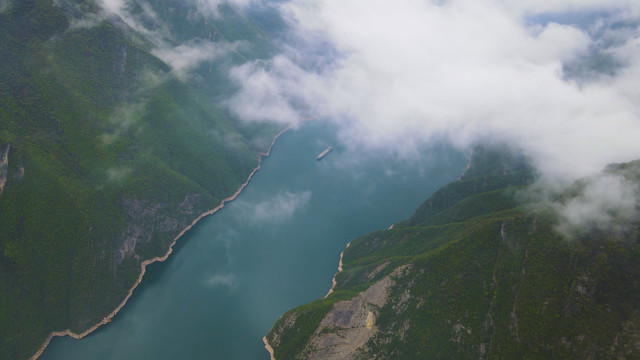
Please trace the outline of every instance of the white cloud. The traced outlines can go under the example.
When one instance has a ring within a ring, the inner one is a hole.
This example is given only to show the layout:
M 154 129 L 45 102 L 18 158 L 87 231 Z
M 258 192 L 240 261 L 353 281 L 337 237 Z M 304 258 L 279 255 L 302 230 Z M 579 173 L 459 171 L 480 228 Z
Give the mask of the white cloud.
M 119 15 L 124 13 L 126 6 L 126 0 L 99 0 L 100 4 L 104 10 L 110 13 L 117 14 Z
M 232 46 L 222 45 L 206 41 L 191 41 L 180 44 L 174 47 L 163 47 L 153 50 L 152 53 L 169 65 L 176 76 L 184 79 L 190 71 L 194 69 L 203 62 L 210 62 L 228 54 L 232 50 Z
M 623 177 L 609 174 L 605 174 L 584 180 L 584 184 L 570 200 L 564 203 L 555 202 L 553 205 L 559 214 L 560 220 L 557 230 L 564 235 L 571 237 L 575 235 L 592 229 L 607 230 L 619 230 L 618 226 L 626 224 L 631 220 L 638 217 L 640 188 L 639 184 L 627 180 Z
M 235 274 L 215 274 L 217 275 L 210 276 L 207 280 L 206 284 L 211 287 L 220 286 L 220 285 L 232 288 L 236 283 L 236 278 Z
M 253 224 L 276 223 L 289 219 L 295 214 L 294 213 L 307 205 L 311 197 L 311 191 L 306 191 L 294 193 L 288 192 L 281 192 L 273 196 L 268 200 L 254 204 L 243 202 L 239 203 L 240 209 L 239 213 L 245 223 Z
M 228 250 L 238 241 L 238 234 L 233 228 L 229 228 L 221 232 L 218 232 L 214 239 L 213 238 L 214 243 L 218 243 L 223 244 L 226 250 Z M 229 255 L 229 251 L 225 252 Z M 227 260 L 230 261 L 229 257 Z
M 104 145 L 109 145 L 118 140 L 121 134 L 133 127 L 146 112 L 146 102 L 137 102 L 123 105 L 115 109 L 110 117 L 109 122 L 112 126 L 111 131 L 103 134 L 100 137 Z M 152 85 L 152 80 L 148 82 Z
M 152 53 L 170 66 L 174 75 L 183 80 L 187 79 L 189 74 L 198 66 L 206 62 L 212 62 L 221 58 L 236 50 L 237 47 L 242 46 L 242 41 L 231 44 L 226 42 L 212 42 L 207 40 L 195 38 L 186 41 L 178 42 L 169 27 L 149 2 L 142 0 L 136 0 L 135 4 L 143 11 L 134 14 L 130 11 L 134 0 L 100 0 L 102 11 L 101 16 L 116 16 L 130 28 L 142 35 L 153 44 Z M 90 26 L 95 23 L 90 16 L 80 22 L 75 26 Z M 219 2 L 202 0 L 195 5 L 201 7 L 206 3 L 208 7 Z
M 107 182 L 121 182 L 133 172 L 133 169 L 126 167 L 112 167 L 108 169 L 107 170 Z
M 633 11 L 637 12 L 640 8 L 640 4 L 634 0 L 564 0 L 548 1 L 526 0 L 500 0 L 499 3 L 503 6 L 519 14 L 561 13 L 566 12 L 593 11 L 605 11 L 622 9 L 628 11 Z
M 615 77 L 605 76 L 589 82 L 567 79 L 562 66 L 588 56 L 596 41 L 586 30 L 558 23 L 531 24 L 528 18 L 545 12 L 578 11 L 610 11 L 638 21 L 636 2 L 564 1 L 541 5 L 537 2 L 484 1 L 454 0 L 440 4 L 419 0 L 384 1 L 380 0 L 293 0 L 282 7 L 303 40 L 315 41 L 320 33 L 341 53 L 332 65 L 317 73 L 309 72 L 280 56 L 271 61 L 248 64 L 234 70 L 231 77 L 244 87 L 230 103 L 237 114 L 249 120 L 275 119 L 287 123 L 309 116 L 331 118 L 339 123 L 347 143 L 357 146 L 385 147 L 400 151 L 444 134 L 455 144 L 463 148 L 485 138 L 496 138 L 518 145 L 534 158 L 539 168 L 549 176 L 570 180 L 598 172 L 606 163 L 628 161 L 640 156 L 640 129 L 639 88 L 635 85 L 640 79 L 640 33 L 636 27 L 622 35 L 627 39 L 605 50 L 625 65 Z
M 130 28 L 143 35 L 148 40 L 152 42 L 155 46 L 163 48 L 167 47 L 172 37 L 171 32 L 153 9 L 149 3 L 143 0 L 136 0 L 135 3 L 143 12 L 134 15 L 130 10 L 130 6 L 133 0 L 97 0 L 102 9 L 102 16 L 109 17 L 116 16 Z
M 203 12 L 206 16 L 217 17 L 221 16 L 219 9 L 220 5 L 227 4 L 237 8 L 244 9 L 250 6 L 250 5 L 259 6 L 262 4 L 262 0 L 197 0 L 197 6 L 199 11 Z
M 271 121 L 289 125 L 297 123 L 304 118 L 302 108 L 295 108 L 296 102 L 299 106 L 309 99 L 308 88 L 311 79 L 314 75 L 305 72 L 294 64 L 287 58 L 283 56 L 278 56 L 267 63 L 259 62 L 247 63 L 232 69 L 229 74 L 231 80 L 240 87 L 240 91 L 232 98 L 223 104 L 228 107 L 242 119 L 248 121 Z

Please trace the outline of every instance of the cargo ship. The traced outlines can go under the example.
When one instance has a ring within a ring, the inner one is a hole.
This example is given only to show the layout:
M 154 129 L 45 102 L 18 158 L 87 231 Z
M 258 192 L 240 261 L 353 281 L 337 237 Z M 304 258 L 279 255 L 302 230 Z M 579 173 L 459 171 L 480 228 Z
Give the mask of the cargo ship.
M 327 154 L 333 150 L 333 149 L 330 145 L 329 147 L 320 153 L 316 158 L 318 161 L 323 159 Z

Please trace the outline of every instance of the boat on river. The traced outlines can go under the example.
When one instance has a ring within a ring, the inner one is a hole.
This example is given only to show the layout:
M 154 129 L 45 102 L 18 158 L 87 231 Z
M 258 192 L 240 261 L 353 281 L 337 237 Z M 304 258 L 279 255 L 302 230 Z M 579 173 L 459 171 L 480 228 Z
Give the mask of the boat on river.
M 317 156 L 316 158 L 318 161 L 323 159 L 326 155 L 332 151 L 334 149 L 330 146 L 328 147 L 318 155 Z

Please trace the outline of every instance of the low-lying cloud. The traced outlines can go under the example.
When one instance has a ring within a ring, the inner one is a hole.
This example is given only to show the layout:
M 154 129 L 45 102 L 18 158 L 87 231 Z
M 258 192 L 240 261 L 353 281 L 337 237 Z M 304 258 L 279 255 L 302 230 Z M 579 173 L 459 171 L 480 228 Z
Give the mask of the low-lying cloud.
M 150 3 L 144 0 L 98 0 L 102 10 L 102 16 L 107 17 L 116 16 L 130 28 L 143 35 L 157 47 L 165 47 L 172 36 L 171 32 L 164 22 L 160 18 L 153 8 Z M 142 11 L 137 14 L 132 14 L 131 9 L 134 4 Z
M 437 136 L 445 136 L 462 149 L 486 138 L 504 140 L 523 148 L 545 174 L 566 179 L 573 179 L 594 173 L 610 162 L 630 160 L 640 156 L 638 87 L 633 85 L 640 76 L 639 30 L 637 24 L 637 4 L 625 1 L 615 3 L 591 1 L 585 6 L 571 1 L 537 7 L 532 2 L 482 1 L 455 0 L 444 2 L 405 0 L 399 1 L 329 0 L 317 1 L 293 0 L 282 6 L 302 41 L 313 41 L 320 33 L 333 44 L 340 54 L 329 67 L 314 72 L 306 71 L 283 55 L 266 62 L 250 63 L 234 70 L 231 77 L 243 87 L 234 101 L 245 106 L 232 106 L 238 115 L 252 121 L 269 118 L 288 123 L 309 116 L 330 118 L 340 123 L 343 136 L 353 145 L 401 149 L 417 142 L 426 142 Z M 606 23 L 596 23 L 592 26 L 610 27 L 607 33 L 625 37 L 600 52 L 621 64 L 614 76 L 608 75 L 586 82 L 568 77 L 563 67 L 592 55 L 599 39 L 589 29 L 557 22 L 533 23 L 531 19 L 543 13 L 575 10 L 608 12 Z M 617 18 L 624 19 L 626 25 L 616 31 L 611 25 Z
M 115 16 L 128 27 L 141 34 L 153 44 L 152 53 L 171 67 L 174 75 L 183 80 L 187 80 L 189 74 L 201 64 L 207 62 L 211 63 L 227 55 L 240 45 L 239 43 L 231 44 L 227 42 L 212 42 L 211 39 L 195 38 L 184 41 L 178 41 L 169 27 L 147 0 L 99 0 L 102 9 L 101 16 L 107 18 Z M 194 8 L 201 10 L 198 16 L 212 16 L 210 9 L 216 9 L 220 4 L 229 2 L 222 0 L 199 0 L 193 4 Z M 90 16 L 79 20 L 78 27 L 93 23 L 93 17 Z M 239 1 L 239 5 L 248 5 L 250 1 Z M 131 12 L 133 5 L 138 9 L 136 13 Z
M 133 171 L 133 169 L 128 167 L 112 167 L 107 169 L 107 182 L 121 182 L 127 178 Z
M 229 78 L 240 90 L 222 104 L 249 123 L 265 121 L 293 125 L 302 120 L 324 118 L 336 123 L 346 147 L 370 148 L 410 155 L 436 139 L 445 139 L 463 151 L 484 140 L 510 143 L 532 158 L 548 184 L 563 185 L 598 172 L 608 163 L 640 159 L 640 3 L 636 0 L 564 0 L 543 2 L 531 0 L 437 0 L 288 0 L 276 4 L 292 28 L 282 53 L 270 59 L 248 62 L 229 71 Z M 178 43 L 146 0 L 137 0 L 141 12 L 131 15 L 128 0 L 99 0 L 105 14 L 119 16 L 128 26 L 146 36 L 154 45 L 153 53 L 174 68 L 172 73 L 183 80 L 200 65 L 228 54 L 236 45 L 222 45 L 201 39 Z M 570 202 L 556 205 L 568 229 L 588 225 L 598 228 L 629 211 L 625 197 L 637 194 L 624 179 L 611 175 L 589 183 L 582 194 Z M 311 193 L 283 193 L 244 212 L 254 222 L 283 221 L 308 202 Z M 266 6 L 262 0 L 193 0 L 201 16 L 220 17 L 223 3 L 241 9 L 251 6 Z M 124 120 L 102 139 L 109 144 L 132 125 Z M 88 18 L 76 26 L 90 26 L 94 18 Z M 0 7 L 10 2 L 0 0 Z
M 210 276 L 207 280 L 206 284 L 211 287 L 221 286 L 225 286 L 231 288 L 235 286 L 236 282 L 236 278 L 235 274 L 229 273 L 231 274 L 217 274 Z
M 296 103 L 302 106 L 313 97 L 308 94 L 308 89 L 301 87 L 310 85 L 310 80 L 318 75 L 307 73 L 296 65 L 285 56 L 278 56 L 267 62 L 257 61 L 232 68 L 229 74 L 230 78 L 240 89 L 232 98 L 226 101 L 225 105 L 245 121 L 256 122 L 275 122 L 290 125 L 300 122 L 305 116 L 302 107 L 296 107 Z
M 125 104 L 115 109 L 110 117 L 109 122 L 111 126 L 111 130 L 103 134 L 100 137 L 104 145 L 109 145 L 118 140 L 122 133 L 127 131 L 136 124 L 139 120 L 146 112 L 146 102 L 137 102 L 133 103 Z
M 560 220 L 557 230 L 566 236 L 571 237 L 594 229 L 610 231 L 615 231 L 625 227 L 628 222 L 638 218 L 639 212 L 639 206 L 640 184 L 628 180 L 621 176 L 616 176 L 609 174 L 604 174 L 590 178 L 585 179 L 572 198 L 565 202 L 557 202 L 553 205 L 560 215 Z
M 629 161 L 640 157 L 640 41 L 640 4 L 636 1 L 565 0 L 552 2 L 492 0 L 482 1 L 459 0 L 439 1 L 409 0 L 292 0 L 282 4 L 281 9 L 293 28 L 290 38 L 299 41 L 304 49 L 331 46 L 337 55 L 325 60 L 321 69 L 305 63 L 294 44 L 288 51 L 269 60 L 249 63 L 234 69 L 230 76 L 242 89 L 227 105 L 237 114 L 249 122 L 267 120 L 291 124 L 307 118 L 327 118 L 337 123 L 346 146 L 368 147 L 402 153 L 434 140 L 444 138 L 462 150 L 486 140 L 502 141 L 518 147 L 531 157 L 548 184 L 563 185 L 598 172 L 608 163 Z M 555 205 L 565 223 L 558 229 L 567 234 L 577 227 L 602 228 L 616 219 L 638 216 L 633 209 L 639 191 L 623 178 L 611 175 L 590 180 L 579 195 L 567 203 Z
M 202 63 L 215 61 L 217 59 L 225 56 L 233 51 L 233 47 L 226 44 L 220 44 L 202 40 L 195 40 L 186 42 L 173 47 L 166 46 L 153 50 L 152 53 L 171 67 L 173 72 L 178 78 L 185 79 L 189 73 Z
M 216 18 L 221 16 L 220 10 L 220 6 L 226 4 L 242 9 L 246 8 L 251 5 L 259 5 L 262 3 L 258 0 L 197 0 L 196 3 L 199 11 L 203 12 L 205 15 L 210 16 Z
M 291 218 L 296 212 L 308 205 L 311 195 L 311 191 L 293 192 L 281 192 L 264 201 L 253 204 L 245 203 L 238 203 L 241 208 L 239 213 L 245 222 L 251 224 L 278 223 Z

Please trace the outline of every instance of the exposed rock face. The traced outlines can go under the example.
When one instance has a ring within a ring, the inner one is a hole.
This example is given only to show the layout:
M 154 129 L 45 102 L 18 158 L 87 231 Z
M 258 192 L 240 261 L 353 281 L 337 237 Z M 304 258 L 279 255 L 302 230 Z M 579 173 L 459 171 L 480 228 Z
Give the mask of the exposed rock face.
M 135 250 L 136 244 L 141 241 L 149 242 L 151 239 L 151 233 L 146 233 L 142 227 L 132 224 L 131 223 L 123 234 L 123 242 L 121 246 L 118 250 L 116 256 L 117 263 L 120 263 L 125 257 L 132 256 L 136 257 Z
M 375 324 L 379 309 L 386 304 L 392 287 L 395 283 L 394 278 L 401 276 L 409 265 L 397 269 L 390 275 L 385 277 L 351 300 L 337 302 L 322 320 L 300 357 L 306 359 L 321 359 L 325 360 L 352 359 L 362 358 L 366 351 L 366 343 L 378 332 Z
M 122 207 L 130 219 L 129 223 L 126 228 L 121 237 L 121 244 L 116 253 L 116 263 L 120 263 L 126 257 L 134 257 L 139 258 L 136 248 L 137 245 L 152 242 L 156 236 L 164 234 L 167 239 L 172 239 L 182 229 L 188 224 L 187 217 L 182 218 L 175 215 L 175 211 L 167 204 L 158 203 L 145 200 L 127 198 L 123 198 L 122 203 Z M 201 194 L 187 194 L 184 199 L 178 206 L 178 210 L 184 215 L 192 215 L 198 211 L 201 198 Z
M 197 205 L 200 203 L 202 196 L 201 194 L 186 194 L 184 200 L 179 204 L 178 208 L 181 213 L 189 215 L 195 214 L 196 212 Z
M 3 151 L 2 150 L 2 154 L 0 157 L 0 196 L 3 192 L 6 184 L 8 172 L 8 156 L 10 148 L 10 144 L 9 143 Z

